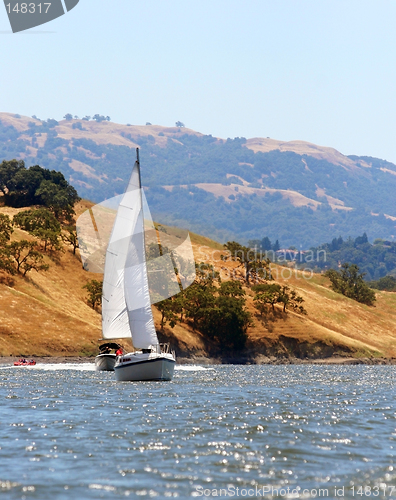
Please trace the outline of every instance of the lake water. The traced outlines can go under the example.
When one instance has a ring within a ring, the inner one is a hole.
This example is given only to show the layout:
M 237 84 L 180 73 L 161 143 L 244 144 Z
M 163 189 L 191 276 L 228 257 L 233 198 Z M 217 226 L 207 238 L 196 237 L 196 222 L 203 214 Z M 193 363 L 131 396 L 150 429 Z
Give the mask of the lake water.
M 217 365 L 212 367 L 178 366 L 172 382 L 123 383 L 114 381 L 114 373 L 95 372 L 92 364 L 44 364 L 33 367 L 0 367 L 0 497 L 8 499 L 114 499 L 131 497 L 186 498 L 230 497 L 237 498 L 396 498 L 396 472 L 395 457 L 396 435 L 395 383 L 394 366 L 314 366 L 310 365 L 262 366 Z

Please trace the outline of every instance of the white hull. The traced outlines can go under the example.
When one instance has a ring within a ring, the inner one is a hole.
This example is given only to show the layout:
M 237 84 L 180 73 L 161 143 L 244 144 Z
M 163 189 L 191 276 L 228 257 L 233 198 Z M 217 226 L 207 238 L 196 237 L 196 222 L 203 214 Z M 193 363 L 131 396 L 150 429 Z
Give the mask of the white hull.
M 175 359 L 173 355 L 169 353 L 147 353 L 137 352 L 135 353 L 131 353 L 118 357 L 115 366 L 115 376 L 117 381 L 172 381 L 175 364 Z
M 95 370 L 98 371 L 114 371 L 114 368 L 117 356 L 114 354 L 99 354 L 99 355 L 95 357 Z

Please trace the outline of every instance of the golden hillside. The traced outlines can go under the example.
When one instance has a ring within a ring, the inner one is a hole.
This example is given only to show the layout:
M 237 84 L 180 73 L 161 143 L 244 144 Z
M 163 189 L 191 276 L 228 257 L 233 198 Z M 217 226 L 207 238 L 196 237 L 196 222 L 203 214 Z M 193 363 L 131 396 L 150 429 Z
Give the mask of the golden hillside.
M 252 326 L 247 333 L 249 337 L 245 359 L 258 362 L 262 356 L 290 356 L 316 358 L 327 357 L 336 355 L 362 357 L 396 357 L 396 293 L 378 292 L 376 307 L 371 307 L 359 304 L 330 290 L 328 282 L 322 275 L 315 275 L 310 279 L 304 279 L 302 273 L 288 268 L 276 267 L 274 273 L 278 275 L 278 282 L 290 284 L 304 299 L 308 316 L 301 316 L 291 312 L 285 314 L 278 310 L 275 318 L 268 318 L 264 321 L 256 315 Z M 86 304 L 86 293 L 82 286 L 90 279 L 100 279 L 99 275 L 83 271 L 79 256 L 73 254 L 69 247 L 64 247 L 65 251 L 56 260 L 45 257 L 51 268 L 46 272 L 31 272 L 25 277 L 15 276 L 11 281 L 3 275 L 0 284 L 0 356 L 83 356 L 96 354 L 101 332 L 101 315 Z M 179 356 L 216 356 L 221 353 L 198 333 L 184 324 L 171 329 L 166 326 L 161 338 L 170 340 L 176 347 Z M 220 260 L 222 246 L 204 237 L 191 234 L 196 261 L 211 262 L 220 273 L 223 279 L 228 279 L 230 275 L 242 276 L 234 263 Z M 12 239 L 31 238 L 26 232 L 16 229 Z M 253 304 L 253 293 L 247 288 L 248 308 L 255 314 Z M 83 201 L 78 204 L 76 212 L 80 213 L 91 206 L 90 202 Z M 13 216 L 19 210 L 2 206 L 0 212 Z M 160 315 L 154 306 L 154 316 L 159 330 Z M 124 341 L 124 346 L 128 347 L 128 341 Z

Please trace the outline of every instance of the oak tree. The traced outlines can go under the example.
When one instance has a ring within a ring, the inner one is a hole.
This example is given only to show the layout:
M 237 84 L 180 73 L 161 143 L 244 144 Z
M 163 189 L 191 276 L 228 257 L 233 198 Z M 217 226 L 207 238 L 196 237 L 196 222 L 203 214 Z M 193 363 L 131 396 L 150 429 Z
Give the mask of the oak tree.
M 224 248 L 229 251 L 227 255 L 222 255 L 222 260 L 230 260 L 238 262 L 238 266 L 244 268 L 245 279 L 247 284 L 249 285 L 251 276 L 257 280 L 260 279 L 271 280 L 270 265 L 270 259 L 263 256 L 262 252 L 257 252 L 257 250 L 242 245 L 234 241 L 224 243 Z
M 94 280 L 90 280 L 81 288 L 85 288 L 88 292 L 88 297 L 87 301 L 90 306 L 95 310 L 96 306 L 101 304 L 102 291 L 103 283 L 102 281 Z
M 44 263 L 44 255 L 36 249 L 36 244 L 37 243 L 25 240 L 11 242 L 8 246 L 10 256 L 15 262 L 17 272 L 20 272 L 24 277 L 30 270 L 43 271 L 41 270 L 48 271 L 49 265 Z

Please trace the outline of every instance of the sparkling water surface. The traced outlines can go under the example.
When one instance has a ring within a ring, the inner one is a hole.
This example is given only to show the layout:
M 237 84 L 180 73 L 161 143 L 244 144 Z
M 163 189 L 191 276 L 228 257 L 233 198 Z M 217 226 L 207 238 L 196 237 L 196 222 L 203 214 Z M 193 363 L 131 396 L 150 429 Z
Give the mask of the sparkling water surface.
M 93 364 L 38 364 L 32 367 L 3 366 L 0 370 L 0 497 L 11 499 L 113 499 L 129 497 L 195 497 L 278 498 L 396 498 L 396 468 L 395 464 L 396 426 L 394 366 L 323 366 L 303 365 L 265 366 L 215 365 L 210 367 L 177 366 L 173 382 L 116 382 L 111 372 L 95 372 Z

